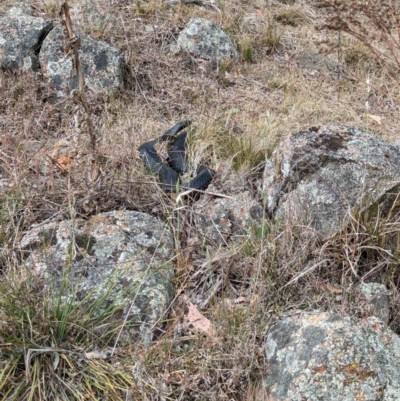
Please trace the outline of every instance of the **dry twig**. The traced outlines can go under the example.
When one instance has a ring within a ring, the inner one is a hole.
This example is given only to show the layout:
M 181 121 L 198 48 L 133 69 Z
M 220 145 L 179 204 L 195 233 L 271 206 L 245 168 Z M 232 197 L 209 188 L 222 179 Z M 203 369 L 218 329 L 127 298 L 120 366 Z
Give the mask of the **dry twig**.
M 74 34 L 70 15 L 68 1 L 65 0 L 62 6 L 65 18 L 65 23 L 69 38 L 65 51 L 67 56 L 72 54 L 73 56 L 74 65 L 76 69 L 78 80 L 78 90 L 73 92 L 74 100 L 81 104 L 86 113 L 86 122 L 88 127 L 90 138 L 90 144 L 92 152 L 95 153 L 96 151 L 97 136 L 95 128 L 93 124 L 91 116 L 92 114 L 89 106 L 86 100 L 84 89 L 85 87 L 84 76 L 79 56 L 79 49 L 81 45 L 80 38 Z M 92 176 L 95 180 L 99 175 L 99 165 L 94 157 L 93 165 L 93 169 L 96 170 Z

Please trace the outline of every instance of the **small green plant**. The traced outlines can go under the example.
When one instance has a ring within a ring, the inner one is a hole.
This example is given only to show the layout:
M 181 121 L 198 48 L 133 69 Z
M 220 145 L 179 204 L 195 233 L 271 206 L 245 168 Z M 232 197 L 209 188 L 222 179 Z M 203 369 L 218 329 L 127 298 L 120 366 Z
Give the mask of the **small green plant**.
M 241 53 L 244 60 L 244 61 L 248 62 L 252 62 L 253 60 L 253 50 L 251 45 L 249 45 L 242 48 L 241 49 Z
M 256 257 L 260 254 L 263 243 L 266 239 L 270 231 L 269 225 L 267 221 L 265 220 L 265 216 L 260 216 L 262 220 L 261 222 L 254 222 L 249 233 L 249 237 L 244 240 L 242 250 L 243 255 L 247 257 Z
M 306 17 L 301 7 L 295 6 L 291 6 L 287 7 L 281 8 L 276 11 L 274 15 L 274 19 L 284 25 L 296 26 L 306 20 Z
M 278 29 L 277 25 L 273 23 L 269 23 L 261 39 L 261 45 L 265 47 L 266 47 L 267 53 L 269 54 L 273 53 L 277 51 L 280 45 L 281 38 L 281 34 Z
M 45 0 L 44 3 L 45 8 L 47 13 L 51 14 L 55 14 L 59 12 L 59 5 L 57 1 L 55 0 Z
M 367 47 L 360 42 L 356 41 L 352 41 L 347 44 L 345 44 L 341 50 L 342 57 L 344 62 L 351 68 L 361 68 L 364 70 L 369 70 L 373 67 L 374 71 L 377 67 L 377 63 L 371 54 Z
M 142 15 L 146 14 L 146 10 L 143 7 L 140 1 L 136 1 L 136 9 L 138 14 Z
M 249 170 L 259 165 L 265 158 L 264 151 L 256 144 L 256 140 L 252 138 L 248 138 L 238 137 L 231 135 L 228 141 L 224 141 L 224 146 L 223 151 L 226 157 L 231 157 L 233 161 L 233 167 L 235 171 L 243 170 Z
M 228 60 L 226 61 L 222 61 L 220 62 L 218 68 L 219 66 L 219 71 L 222 73 L 229 72 L 231 68 L 231 64 L 233 64 Z
M 244 61 L 249 63 L 253 62 L 254 54 L 254 45 L 250 39 L 246 37 L 243 37 L 239 42 L 237 46 L 243 60 Z

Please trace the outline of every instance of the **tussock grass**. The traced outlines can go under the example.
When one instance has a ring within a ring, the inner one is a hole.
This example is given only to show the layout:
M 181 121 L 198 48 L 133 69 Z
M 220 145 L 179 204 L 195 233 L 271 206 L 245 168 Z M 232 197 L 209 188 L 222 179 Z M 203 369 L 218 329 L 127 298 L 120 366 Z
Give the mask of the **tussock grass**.
M 348 40 L 343 43 L 341 50 L 341 55 L 345 64 L 350 68 L 354 70 L 358 69 L 366 72 L 371 71 L 379 71 L 380 67 L 378 62 L 376 60 L 370 53 L 367 47 L 361 43 L 357 41 L 353 40 Z
M 284 25 L 296 26 L 300 24 L 306 20 L 306 16 L 302 8 L 298 6 L 290 6 L 279 9 L 274 15 L 274 19 Z
M 3 185 L 0 197 L 1 288 L 0 297 L 0 392 L 2 399 L 102 399 L 106 400 L 147 399 L 261 399 L 265 364 L 260 349 L 269 324 L 282 314 L 295 310 L 327 310 L 358 316 L 359 312 L 352 307 L 353 289 L 361 280 L 383 282 L 391 292 L 392 314 L 390 324 L 394 330 L 400 331 L 400 316 L 397 312 L 399 278 L 398 225 L 396 215 L 363 214 L 353 211 L 352 223 L 346 230 L 324 243 L 306 226 L 292 226 L 264 218 L 245 234 L 231 236 L 226 246 L 206 243 L 189 220 L 195 204 L 189 202 L 179 206 L 158 189 L 155 177 L 145 170 L 136 148 L 144 142 L 157 137 L 179 120 L 193 120 L 189 149 L 192 172 L 202 162 L 218 171 L 211 190 L 228 196 L 246 190 L 259 199 L 264 159 L 270 157 L 279 140 L 290 132 L 331 122 L 359 126 L 394 143 L 398 133 L 398 89 L 389 79 L 397 70 L 374 60 L 363 45 L 342 36 L 340 51 L 327 47 L 326 64 L 317 57 L 320 42 L 338 43 L 338 33 L 327 30 L 315 31 L 314 22 L 326 14 L 322 2 L 264 1 L 259 0 L 219 2 L 220 13 L 211 7 L 179 4 L 172 6 L 162 0 L 134 2 L 98 0 L 96 6 L 111 22 L 99 31 L 97 25 L 86 27 L 91 33 L 123 50 L 128 66 L 126 89 L 107 96 L 86 95 L 98 136 L 95 155 L 90 150 L 89 134 L 82 112 L 70 99 L 54 103 L 54 93 L 41 76 L 27 72 L 13 75 L 0 70 L 2 94 L 0 101 L 0 172 Z M 102 318 L 93 314 L 98 308 L 79 301 L 61 309 L 54 294 L 41 294 L 35 277 L 26 274 L 18 244 L 23 233 L 33 224 L 67 218 L 72 214 L 84 218 L 99 212 L 124 208 L 148 212 L 174 225 L 177 246 L 176 295 L 163 335 L 148 347 L 138 344 L 119 349 L 111 358 L 87 360 L 84 353 L 96 346 L 106 351 L 107 337 L 98 336 L 95 328 L 102 324 Z M 241 55 L 240 60 L 217 64 L 185 55 L 171 56 L 167 49 L 192 16 L 215 20 L 232 38 Z M 211 337 L 196 331 L 187 319 L 187 305 L 181 294 L 185 294 L 213 324 L 215 332 Z M 53 1 L 34 2 L 34 14 L 58 19 Z M 74 165 L 69 172 L 61 171 L 55 162 L 62 155 L 74 156 Z M 381 117 L 381 125 L 365 118 L 365 100 L 369 101 L 369 114 Z M 0 15 L 14 3 L 9 0 L 0 3 Z M 97 160 L 97 174 L 93 177 L 93 160 Z
M 133 380 L 128 370 L 118 365 L 109 358 L 112 352 L 106 348 L 118 329 L 109 324 L 108 320 L 116 311 L 113 305 L 104 308 L 106 292 L 104 296 L 92 301 L 89 296 L 80 301 L 75 300 L 70 288 L 49 286 L 45 291 L 40 279 L 20 266 L 19 271 L 9 272 L 0 284 L 1 354 L 2 373 L 0 379 L 0 393 L 3 400 L 55 399 L 96 400 L 102 397 L 109 399 L 121 399 L 128 393 Z M 112 288 L 112 279 L 108 285 Z

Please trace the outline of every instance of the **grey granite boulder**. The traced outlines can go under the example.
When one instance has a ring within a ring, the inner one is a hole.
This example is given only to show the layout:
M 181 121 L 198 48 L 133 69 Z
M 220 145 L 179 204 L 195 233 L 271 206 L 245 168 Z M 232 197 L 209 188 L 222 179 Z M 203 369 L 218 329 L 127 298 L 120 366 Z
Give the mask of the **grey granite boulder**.
M 189 52 L 192 56 L 215 61 L 225 61 L 231 59 L 236 59 L 238 55 L 237 51 L 232 41 L 226 33 L 214 22 L 201 18 L 192 18 L 183 31 L 179 34 L 176 45 L 171 46 L 171 50 L 176 53 L 184 51 Z
M 36 278 L 35 282 L 42 283 L 38 291 L 52 290 L 56 295 L 61 289 L 66 302 L 72 297 L 78 301 L 87 298 L 94 301 L 104 299 L 104 309 L 110 305 L 119 309 L 108 324 L 119 327 L 127 316 L 127 321 L 119 345 L 128 343 L 138 338 L 147 343 L 155 337 L 154 329 L 159 327 L 160 321 L 166 318 L 165 313 L 173 299 L 174 295 L 173 243 L 173 236 L 169 227 L 151 216 L 133 211 L 114 211 L 93 216 L 88 221 L 80 219 L 49 223 L 35 228 L 25 234 L 20 245 L 26 255 L 25 264 L 31 274 Z
M 348 401 L 361 400 L 376 401 L 380 400 L 391 401 L 400 400 L 400 338 L 396 335 L 381 321 L 374 317 L 359 320 L 328 313 L 306 313 L 281 319 L 270 331 L 265 343 L 265 355 L 268 362 L 268 368 L 265 373 L 264 387 L 269 401 L 292 401 L 296 400 L 319 401 Z
M 51 29 L 53 25 L 52 21 L 37 17 L 33 17 L 31 7 L 24 3 L 16 3 L 12 8 L 8 10 L 6 16 L 0 18 L 0 66 L 5 69 L 15 71 L 23 68 L 37 70 L 38 68 L 38 56 L 42 42 Z
M 309 224 L 323 236 L 330 236 L 342 228 L 349 219 L 349 214 L 355 209 L 362 211 L 368 210 L 373 205 L 379 204 L 383 213 L 389 212 L 400 188 L 400 149 L 391 145 L 382 139 L 370 133 L 353 127 L 329 125 L 328 126 L 316 127 L 290 135 L 284 139 L 274 153 L 271 161 L 272 168 L 266 168 L 264 184 L 267 198 L 269 214 L 279 219 L 283 219 L 295 224 Z
M 86 88 L 96 93 L 107 92 L 121 87 L 123 83 L 124 73 L 124 58 L 122 53 L 118 49 L 111 45 L 80 32 L 76 32 L 81 41 L 81 46 L 79 51 L 80 59 L 85 79 Z M 45 39 L 41 49 L 39 58 L 43 74 L 50 80 L 59 92 L 58 94 L 61 98 L 68 90 L 77 89 L 77 78 L 76 71 L 72 66 L 72 58 L 65 56 L 63 46 L 67 40 L 62 26 L 56 26 Z

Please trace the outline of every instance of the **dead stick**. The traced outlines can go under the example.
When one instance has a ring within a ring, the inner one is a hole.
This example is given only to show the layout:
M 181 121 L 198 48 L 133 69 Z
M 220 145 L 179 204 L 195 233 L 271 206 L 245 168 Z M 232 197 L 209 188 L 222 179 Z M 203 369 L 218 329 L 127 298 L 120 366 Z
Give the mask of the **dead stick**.
M 75 66 L 77 71 L 78 79 L 78 90 L 83 93 L 84 89 L 84 77 L 80 63 L 79 54 L 80 41 L 75 41 L 72 45 L 73 55 L 74 53 Z M 66 0 L 65 1 L 62 6 L 64 12 L 67 30 L 70 40 L 74 40 L 74 35 L 70 16 L 69 9 L 68 1 Z
M 66 26 L 70 41 L 69 47 L 69 51 L 72 50 L 74 58 L 76 71 L 77 71 L 78 83 L 78 94 L 77 99 L 83 107 L 87 115 L 86 120 L 88 127 L 90 138 L 90 144 L 93 151 L 95 151 L 96 147 L 96 138 L 95 129 L 92 122 L 90 109 L 86 101 L 84 90 L 85 85 L 84 82 L 84 77 L 79 57 L 79 48 L 81 44 L 79 39 L 76 38 L 73 31 L 71 19 L 70 17 L 68 1 L 65 0 L 62 5 L 62 9 L 64 13 L 65 17 Z

